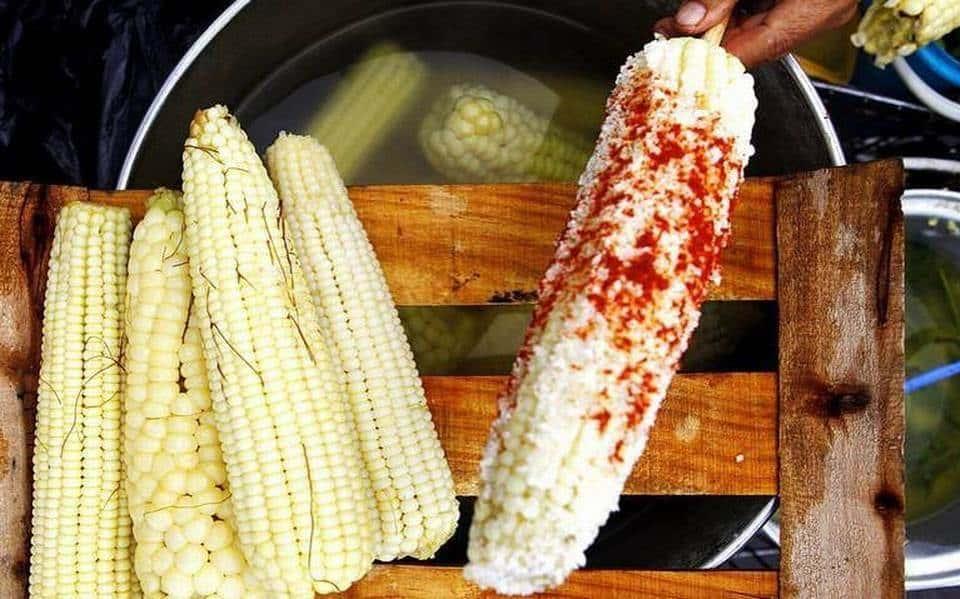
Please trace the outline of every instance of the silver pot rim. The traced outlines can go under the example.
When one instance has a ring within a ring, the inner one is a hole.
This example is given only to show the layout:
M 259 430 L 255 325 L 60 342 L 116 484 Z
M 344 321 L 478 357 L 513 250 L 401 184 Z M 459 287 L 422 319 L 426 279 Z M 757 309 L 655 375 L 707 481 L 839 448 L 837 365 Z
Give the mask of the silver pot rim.
M 171 93 L 185 73 L 211 42 L 252 0 L 234 0 L 208 27 L 190 47 L 165 80 L 141 121 L 126 154 L 117 183 L 117 189 L 125 190 L 147 134 Z M 841 144 L 825 106 L 811 81 L 791 53 L 780 60 L 800 90 L 804 100 L 818 117 L 818 128 L 827 145 L 827 150 L 831 163 L 835 166 L 844 166 L 846 161 Z M 768 521 L 775 510 L 776 498 L 771 498 L 741 532 L 714 556 L 701 566 L 705 569 L 717 567 L 735 555 Z
M 130 176 L 147 134 L 171 92 L 184 74 L 210 43 L 252 0 L 234 0 L 208 27 L 190 47 L 165 80 L 141 121 L 126 154 L 117 183 L 117 189 L 126 189 Z M 804 99 L 818 117 L 819 130 L 827 144 L 828 153 L 834 166 L 842 166 L 847 163 L 840 142 L 829 115 L 813 84 L 792 54 L 788 54 L 780 60 L 800 89 Z

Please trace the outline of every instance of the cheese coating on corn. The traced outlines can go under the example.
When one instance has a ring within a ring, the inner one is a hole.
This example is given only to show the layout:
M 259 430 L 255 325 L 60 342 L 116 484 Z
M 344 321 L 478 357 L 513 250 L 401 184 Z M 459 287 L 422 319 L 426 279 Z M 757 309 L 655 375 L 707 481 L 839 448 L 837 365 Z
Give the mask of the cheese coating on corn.
M 719 255 L 729 236 L 731 206 L 743 177 L 756 104 L 751 78 L 736 59 L 701 39 L 654 40 L 624 65 L 608 104 L 608 112 L 597 147 L 580 182 L 578 202 L 539 289 L 539 300 L 508 386 L 499 398 L 500 408 L 481 463 L 481 487 L 471 527 L 465 577 L 484 587 L 511 594 L 529 594 L 560 584 L 571 571 L 585 564 L 585 552 L 617 503 L 627 476 L 643 451 L 654 418 L 700 314 L 700 306 L 711 284 L 719 281 Z

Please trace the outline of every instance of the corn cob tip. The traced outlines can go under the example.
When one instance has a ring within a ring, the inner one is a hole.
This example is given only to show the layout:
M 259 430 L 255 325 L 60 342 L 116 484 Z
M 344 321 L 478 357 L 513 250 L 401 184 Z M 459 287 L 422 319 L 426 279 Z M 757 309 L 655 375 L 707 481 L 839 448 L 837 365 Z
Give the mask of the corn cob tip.
M 753 79 L 739 59 L 722 48 L 699 38 L 679 37 L 653 40 L 625 63 L 618 78 L 618 83 L 629 82 L 637 71 L 648 70 L 652 78 L 652 84 L 676 95 L 678 112 L 675 116 L 678 123 L 688 124 L 699 118 L 706 111 L 717 115 L 720 132 L 734 137 L 738 144 L 738 152 L 745 159 L 754 153 L 750 141 L 757 105 Z
M 181 199 L 181 194 L 178 190 L 173 190 L 163 187 L 156 188 L 153 194 L 146 200 L 145 204 L 148 211 L 153 208 L 163 211 L 168 211 L 179 206 Z

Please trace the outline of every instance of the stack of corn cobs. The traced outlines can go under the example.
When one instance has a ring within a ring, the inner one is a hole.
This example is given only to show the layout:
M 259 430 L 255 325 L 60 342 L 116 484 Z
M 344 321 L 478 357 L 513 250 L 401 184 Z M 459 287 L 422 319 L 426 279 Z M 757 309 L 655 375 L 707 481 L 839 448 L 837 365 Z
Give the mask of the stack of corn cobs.
M 30 592 L 35 597 L 305 597 L 344 590 L 368 572 L 374 560 L 432 556 L 455 530 L 459 514 L 452 477 L 437 436 L 413 359 L 381 270 L 328 152 L 312 138 L 282 134 L 267 152 L 267 170 L 243 131 L 223 106 L 197 112 L 183 153 L 183 193 L 158 189 L 134 231 L 127 210 L 76 202 L 61 209 L 48 270 L 36 434 Z
M 453 533 L 459 516 L 453 481 L 434 428 L 414 361 L 379 265 L 328 151 L 311 138 L 282 134 L 267 152 L 267 168 L 225 107 L 197 112 L 184 147 L 183 194 L 158 190 L 134 233 L 126 210 L 83 204 L 68 205 L 60 213 L 51 254 L 44 321 L 35 458 L 31 594 L 40 597 L 303 597 L 344 590 L 370 570 L 373 560 L 431 556 Z M 656 39 L 622 66 L 597 146 L 580 181 L 577 205 L 539 289 L 539 300 L 485 449 L 464 577 L 503 593 L 530 594 L 555 586 L 585 562 L 585 551 L 617 503 L 624 482 L 641 454 L 711 284 L 719 280 L 719 256 L 730 235 L 730 215 L 750 154 L 756 100 L 752 79 L 737 59 L 702 39 Z M 489 133 L 495 109 L 513 104 L 474 87 L 444 103 L 425 136 L 438 164 L 475 166 L 517 135 L 477 139 L 475 133 Z

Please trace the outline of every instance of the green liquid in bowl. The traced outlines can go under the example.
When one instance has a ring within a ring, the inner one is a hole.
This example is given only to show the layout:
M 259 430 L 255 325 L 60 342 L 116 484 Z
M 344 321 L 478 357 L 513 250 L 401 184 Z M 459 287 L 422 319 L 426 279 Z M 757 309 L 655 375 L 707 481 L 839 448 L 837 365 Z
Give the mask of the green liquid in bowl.
M 952 235 L 919 235 L 912 235 L 906 247 L 906 374 L 908 378 L 937 367 L 960 360 L 960 272 L 943 247 L 948 242 L 957 243 Z M 907 479 L 906 518 L 911 523 L 934 514 L 953 502 L 960 492 L 960 377 L 953 377 L 909 394 L 906 400 L 907 431 L 905 452 Z

